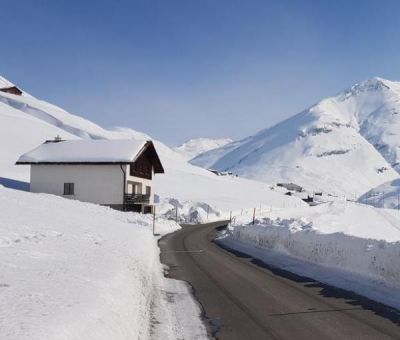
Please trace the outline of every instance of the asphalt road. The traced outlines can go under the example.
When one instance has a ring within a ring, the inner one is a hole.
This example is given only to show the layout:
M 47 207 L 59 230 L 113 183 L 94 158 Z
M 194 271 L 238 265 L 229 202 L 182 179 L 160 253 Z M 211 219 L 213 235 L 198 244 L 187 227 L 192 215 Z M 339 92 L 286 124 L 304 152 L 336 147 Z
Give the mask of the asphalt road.
M 333 339 L 337 340 L 348 339 L 400 339 L 400 312 L 349 292 L 280 270 L 259 262 L 243 254 L 236 253 L 223 249 L 213 242 L 217 232 L 216 228 L 224 222 L 195 226 L 186 226 L 181 230 L 162 238 L 159 242 L 161 250 L 161 261 L 170 267 L 169 277 L 187 281 L 192 285 L 194 294 L 202 306 L 206 325 L 209 329 L 211 335 L 218 339 L 240 340 L 263 339 Z

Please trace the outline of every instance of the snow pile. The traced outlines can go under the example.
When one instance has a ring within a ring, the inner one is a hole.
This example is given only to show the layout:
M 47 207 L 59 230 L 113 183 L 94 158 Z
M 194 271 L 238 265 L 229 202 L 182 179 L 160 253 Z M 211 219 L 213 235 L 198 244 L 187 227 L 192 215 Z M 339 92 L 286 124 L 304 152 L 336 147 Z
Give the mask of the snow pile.
M 0 339 L 7 339 L 147 339 L 175 339 L 179 338 L 206 339 L 206 332 L 199 319 L 199 309 L 192 300 L 188 288 L 184 283 L 164 278 L 162 268 L 159 262 L 159 251 L 156 238 L 152 236 L 152 217 L 132 213 L 123 213 L 107 208 L 43 194 L 32 194 L 0 187 L 0 289 L 2 300 L 0 308 Z M 170 232 L 178 228 L 175 222 L 156 219 L 156 233 Z
M 165 198 L 161 203 L 157 204 L 157 213 L 169 220 L 173 220 L 179 223 L 189 223 L 193 224 L 204 223 L 220 220 L 224 218 L 221 212 L 212 208 L 209 204 L 201 202 L 196 202 L 190 201 L 180 202 L 179 200 L 172 198 Z
M 398 178 L 396 171 L 400 169 L 400 156 L 398 152 L 400 145 L 400 83 L 384 80 L 380 78 L 373 78 L 356 85 L 334 97 L 325 99 L 300 113 L 274 126 L 261 131 L 253 136 L 226 145 L 220 148 L 203 153 L 191 161 L 193 164 L 222 171 L 230 171 L 241 176 L 271 183 L 284 182 L 293 182 L 311 191 L 321 191 L 335 195 L 358 196 L 383 183 Z
M 268 262 L 274 260 L 279 266 L 302 275 L 306 275 L 342 288 L 353 290 L 396 307 L 400 307 L 400 297 L 393 296 L 393 289 L 400 292 L 400 263 L 398 259 L 400 251 L 400 215 L 397 211 L 373 208 L 369 206 L 342 202 L 333 202 L 316 207 L 272 212 L 267 215 L 257 217 L 254 225 L 249 222 L 249 217 L 236 217 L 235 224 L 220 241 L 229 247 L 248 253 Z M 298 263 L 293 265 L 293 258 Z M 387 296 L 390 291 L 392 295 Z
M 187 141 L 179 146 L 173 149 L 187 160 L 189 160 L 207 151 L 215 149 L 225 145 L 229 143 L 233 142 L 233 140 L 228 138 L 215 139 L 203 138 L 192 139 Z

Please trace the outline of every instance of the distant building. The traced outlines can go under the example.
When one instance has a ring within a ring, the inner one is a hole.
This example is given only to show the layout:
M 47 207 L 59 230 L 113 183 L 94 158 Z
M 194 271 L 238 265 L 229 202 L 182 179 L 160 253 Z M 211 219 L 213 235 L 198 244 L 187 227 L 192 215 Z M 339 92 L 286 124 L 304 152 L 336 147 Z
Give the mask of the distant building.
M 277 186 L 286 188 L 287 190 L 291 191 L 302 192 L 303 190 L 304 189 L 300 186 L 296 184 L 292 183 L 277 183 Z
M 23 92 L 17 87 L 15 86 L 10 86 L 8 87 L 0 88 L 0 91 L 16 95 L 22 95 Z
M 127 140 L 71 140 L 65 141 L 58 137 L 51 141 L 47 141 L 35 149 L 21 156 L 16 164 L 21 165 L 31 165 L 30 191 L 38 193 L 48 193 L 82 201 L 95 203 L 111 207 L 120 210 L 125 210 L 149 213 L 153 211 L 154 194 L 153 175 L 165 172 L 152 141 Z

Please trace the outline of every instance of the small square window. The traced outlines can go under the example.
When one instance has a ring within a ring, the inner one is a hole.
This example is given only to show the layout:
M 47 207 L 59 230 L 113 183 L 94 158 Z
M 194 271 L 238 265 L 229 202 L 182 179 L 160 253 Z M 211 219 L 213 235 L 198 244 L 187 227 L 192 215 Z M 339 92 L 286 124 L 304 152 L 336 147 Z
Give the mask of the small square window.
M 64 195 L 74 195 L 74 183 L 64 183 Z

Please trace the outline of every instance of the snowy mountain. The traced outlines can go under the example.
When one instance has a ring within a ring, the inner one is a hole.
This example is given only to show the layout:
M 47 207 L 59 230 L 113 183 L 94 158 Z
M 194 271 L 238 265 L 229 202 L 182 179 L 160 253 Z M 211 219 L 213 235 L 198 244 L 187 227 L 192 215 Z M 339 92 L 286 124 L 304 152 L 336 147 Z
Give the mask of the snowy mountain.
M 26 188 L 29 181 L 29 166 L 15 166 L 14 164 L 21 154 L 31 150 L 48 139 L 52 139 L 58 135 L 66 139 L 82 138 L 87 139 L 152 139 L 147 135 L 129 128 L 122 127 L 106 129 L 92 122 L 25 93 L 20 96 L 0 91 L 0 144 L 5 147 L 0 147 L 0 184 L 15 187 Z M 237 209 L 261 204 L 278 206 L 299 204 L 298 200 L 270 190 L 266 184 L 261 186 L 259 182 L 230 177 L 223 178 L 215 175 L 204 169 L 187 163 L 186 159 L 159 141 L 154 141 L 155 145 L 167 173 L 155 177 L 156 194 L 164 198 L 173 198 L 183 201 L 190 201 L 205 202 L 220 210 Z M 6 85 L 13 84 L 1 77 L 0 81 Z
M 384 183 L 370 190 L 361 196 L 358 201 L 365 204 L 371 205 L 375 207 L 381 208 L 400 209 L 400 179 L 395 179 L 395 180 Z
M 191 139 L 187 141 L 179 146 L 174 148 L 174 150 L 188 160 L 192 159 L 204 152 L 218 148 L 234 141 L 228 138 L 219 139 L 199 138 L 195 139 Z
M 321 191 L 336 195 L 358 196 L 376 186 L 399 177 L 395 170 L 400 170 L 400 83 L 377 78 L 373 78 L 357 84 L 335 96 L 323 100 L 300 113 L 276 125 L 244 139 L 204 153 L 192 160 L 192 164 L 224 171 L 231 171 L 244 177 L 270 182 L 294 182 L 310 190 Z

